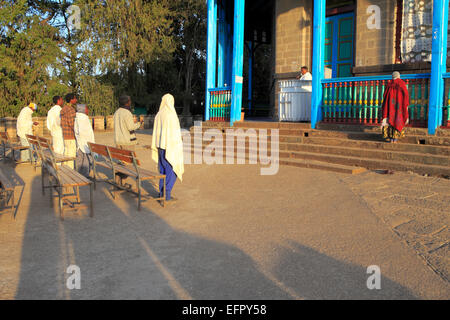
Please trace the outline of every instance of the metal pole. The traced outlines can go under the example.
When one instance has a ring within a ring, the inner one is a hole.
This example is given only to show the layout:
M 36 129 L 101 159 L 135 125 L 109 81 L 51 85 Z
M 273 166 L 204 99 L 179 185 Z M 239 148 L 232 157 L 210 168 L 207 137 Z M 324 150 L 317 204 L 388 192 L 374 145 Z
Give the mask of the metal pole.
M 207 60 L 206 62 L 207 66 L 206 87 L 205 110 L 205 121 L 208 121 L 210 117 L 209 111 L 210 104 L 210 100 L 209 89 L 215 88 L 216 84 L 216 75 L 217 53 L 217 0 L 208 0 L 207 7 L 208 5 L 208 19 L 207 42 Z
M 240 120 L 241 116 L 242 100 L 243 78 L 243 68 L 244 46 L 244 34 L 245 12 L 245 0 L 235 0 L 234 17 L 233 49 L 233 65 L 232 88 L 232 101 L 230 122 L 232 126 L 235 121 Z
M 224 6 L 226 0 L 222 0 L 222 3 L 218 7 L 219 24 L 218 29 L 218 69 L 217 84 L 219 88 L 224 87 L 226 81 L 225 77 L 226 53 L 227 48 L 226 40 L 227 42 L 226 27 L 226 18 Z
M 324 77 L 324 60 L 325 42 L 326 0 L 314 0 L 313 36 L 313 54 L 312 73 L 313 77 L 312 86 L 311 119 L 311 127 L 315 129 L 317 122 L 321 121 L 322 116 L 321 112 L 322 96 L 323 94 L 321 81 Z
M 253 86 L 253 72 L 254 52 L 254 43 L 255 42 L 251 41 L 248 43 L 249 55 L 249 60 L 248 64 L 249 68 L 248 73 L 248 111 L 250 115 L 252 110 Z
M 446 71 L 447 45 L 447 39 L 449 0 L 442 0 L 440 1 L 433 1 L 433 22 L 432 45 L 432 63 L 431 70 L 430 93 L 429 107 L 428 128 L 429 134 L 435 134 L 438 127 L 442 122 L 442 110 L 444 95 L 444 84 L 443 75 Z

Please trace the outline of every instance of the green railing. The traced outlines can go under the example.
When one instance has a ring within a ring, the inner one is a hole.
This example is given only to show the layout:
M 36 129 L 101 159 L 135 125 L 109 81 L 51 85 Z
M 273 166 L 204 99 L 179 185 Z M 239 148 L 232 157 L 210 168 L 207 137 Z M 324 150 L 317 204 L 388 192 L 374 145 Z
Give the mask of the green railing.
M 382 118 L 381 111 L 384 93 L 389 82 L 391 81 L 389 76 L 379 76 L 375 77 L 360 77 L 336 79 L 327 79 L 322 81 L 323 89 L 323 102 L 322 109 L 324 122 L 333 123 L 375 125 L 381 124 Z M 427 127 L 428 119 L 428 102 L 430 78 L 429 74 L 421 74 L 419 75 L 406 75 L 402 77 L 405 81 L 409 90 L 410 100 L 409 112 L 410 114 L 410 126 L 419 127 Z
M 211 96 L 210 100 L 209 113 L 210 117 L 210 121 L 221 122 L 226 122 L 230 121 L 231 104 L 232 94 L 231 90 L 225 88 L 221 89 L 220 87 L 216 89 L 210 89 L 209 92 Z
M 443 117 L 443 121 L 442 126 L 445 128 L 449 128 L 450 130 L 450 74 L 445 74 L 444 77 L 445 80 L 446 96 L 444 100 Z

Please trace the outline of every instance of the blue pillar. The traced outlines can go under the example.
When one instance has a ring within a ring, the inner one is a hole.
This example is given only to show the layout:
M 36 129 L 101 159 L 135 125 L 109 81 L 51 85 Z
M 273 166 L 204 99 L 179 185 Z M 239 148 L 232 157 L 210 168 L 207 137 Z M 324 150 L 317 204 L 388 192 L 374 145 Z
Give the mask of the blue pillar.
M 227 30 L 225 10 L 224 5 L 226 0 L 222 0 L 222 3 L 218 7 L 219 24 L 218 27 L 218 65 L 217 86 L 221 88 L 225 86 L 226 81 L 226 71 L 227 37 Z
M 249 53 L 248 70 L 248 109 L 250 115 L 251 113 L 252 108 L 253 92 L 253 71 L 254 51 L 254 44 L 251 40 L 248 44 Z
M 314 0 L 313 34 L 313 42 L 312 73 L 313 77 L 312 86 L 311 115 L 311 127 L 315 129 L 317 122 L 321 121 L 322 114 L 321 110 L 322 98 L 322 93 L 323 95 L 321 80 L 324 79 L 324 62 L 325 40 L 326 12 L 326 0 Z
M 229 86 L 233 85 L 232 84 L 232 73 L 233 65 L 233 41 L 231 23 L 227 22 L 226 29 L 227 44 L 226 51 L 226 58 L 227 56 L 226 63 L 226 84 Z
M 431 77 L 430 90 L 429 111 L 428 128 L 429 134 L 435 134 L 437 129 L 442 123 L 442 111 L 444 95 L 444 84 L 443 75 L 446 71 L 447 45 L 448 31 L 448 22 L 449 0 L 444 0 L 436 1 L 433 1 L 433 22 L 432 55 Z
M 206 65 L 207 67 L 206 84 L 205 115 L 205 121 L 208 121 L 210 117 L 209 113 L 210 101 L 209 89 L 215 88 L 216 84 L 216 74 L 217 52 L 217 0 L 208 0 L 207 7 L 208 22 L 207 35 L 207 56 Z
M 233 47 L 233 64 L 232 87 L 232 94 L 231 117 L 230 121 L 232 126 L 235 121 L 240 120 L 241 116 L 243 83 L 243 69 L 244 47 L 244 35 L 245 13 L 245 0 L 235 0 L 234 17 Z

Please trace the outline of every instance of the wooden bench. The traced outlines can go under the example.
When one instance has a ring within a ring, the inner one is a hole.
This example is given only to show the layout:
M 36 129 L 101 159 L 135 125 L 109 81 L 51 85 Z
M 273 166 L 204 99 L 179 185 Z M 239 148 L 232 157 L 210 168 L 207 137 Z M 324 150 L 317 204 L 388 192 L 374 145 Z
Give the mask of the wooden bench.
M 23 146 L 18 142 L 12 140 L 9 136 L 7 132 L 0 132 L 0 140 L 2 144 L 3 152 L 3 159 L 6 160 L 6 152 L 8 148 L 11 150 L 11 154 L 12 160 L 18 163 L 32 162 L 33 160 L 31 149 L 29 146 Z M 19 150 L 19 152 L 27 150 L 28 150 L 30 154 L 30 161 L 16 161 L 15 156 L 15 152 Z
M 51 144 L 51 140 L 43 137 L 30 135 L 26 135 L 26 137 L 31 147 L 32 145 L 33 147 L 33 152 L 37 157 L 40 161 L 42 164 L 42 157 L 50 157 L 50 150 L 49 152 L 50 148 L 53 152 L 52 154 L 57 164 L 63 163 L 68 161 L 72 161 L 76 162 L 76 157 L 70 157 L 63 155 L 54 153 L 53 148 Z M 41 150 L 39 143 L 40 142 L 47 146 L 50 145 L 51 147 L 48 149 Z M 37 167 L 38 166 L 37 161 L 35 161 L 35 171 Z
M 7 208 L 11 209 L 11 213 L 15 212 L 14 211 L 15 206 L 14 193 L 14 185 L 4 174 L 0 168 L 0 203 L 3 203 L 5 208 Z
M 93 199 L 93 182 L 76 171 L 65 165 L 58 164 L 56 160 L 57 159 L 49 143 L 48 139 L 38 139 L 43 170 L 42 171 L 42 191 L 45 195 L 45 188 L 51 188 L 50 196 L 51 202 L 53 199 L 53 190 L 55 190 L 58 196 L 60 216 L 63 221 L 64 219 L 64 203 L 72 209 L 70 210 L 75 210 L 88 207 L 81 205 L 80 191 L 80 187 L 89 186 L 90 188 L 90 215 L 92 218 L 94 214 Z M 45 175 L 48 175 L 49 185 L 45 187 Z M 71 188 L 74 193 L 67 193 Z M 58 159 L 61 160 L 67 161 L 67 159 Z
M 141 164 L 134 151 L 125 150 L 99 144 L 89 143 L 89 145 L 91 152 L 101 156 L 105 161 L 100 161 L 94 157 L 93 165 L 94 177 L 94 185 L 98 181 L 108 182 L 116 188 L 112 193 L 112 195 L 115 200 L 115 196 L 114 192 L 118 189 L 127 191 L 136 194 L 138 197 L 138 211 L 141 210 L 142 197 L 150 198 L 150 195 L 142 195 L 142 182 L 150 180 L 158 180 L 163 179 L 165 187 L 166 176 L 158 173 L 155 173 L 140 167 Z M 99 179 L 97 166 L 101 166 L 111 172 L 113 178 Z M 136 190 L 134 190 L 129 186 L 123 184 L 123 178 L 130 177 L 136 181 Z M 165 205 L 165 188 L 164 188 L 162 197 L 152 198 L 157 201 L 161 201 L 163 208 Z

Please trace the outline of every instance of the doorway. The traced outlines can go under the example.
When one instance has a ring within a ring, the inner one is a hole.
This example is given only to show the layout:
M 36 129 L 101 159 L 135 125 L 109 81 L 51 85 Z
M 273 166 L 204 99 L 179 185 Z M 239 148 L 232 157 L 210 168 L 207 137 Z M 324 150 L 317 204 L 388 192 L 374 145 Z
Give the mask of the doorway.
M 325 43 L 325 67 L 331 69 L 333 78 L 350 77 L 352 76 L 352 69 L 354 61 L 354 43 L 355 29 L 354 22 L 355 16 L 353 11 L 349 13 L 340 14 L 332 16 L 326 18 Z

